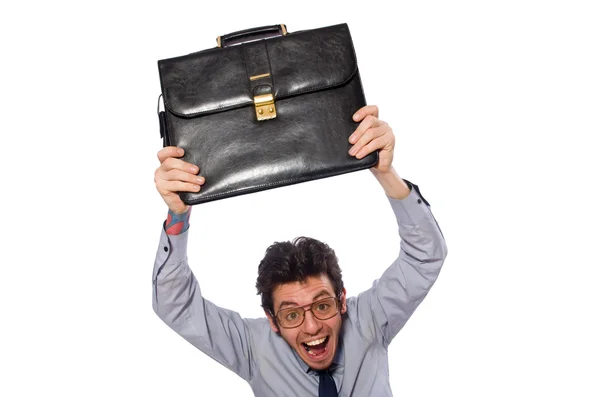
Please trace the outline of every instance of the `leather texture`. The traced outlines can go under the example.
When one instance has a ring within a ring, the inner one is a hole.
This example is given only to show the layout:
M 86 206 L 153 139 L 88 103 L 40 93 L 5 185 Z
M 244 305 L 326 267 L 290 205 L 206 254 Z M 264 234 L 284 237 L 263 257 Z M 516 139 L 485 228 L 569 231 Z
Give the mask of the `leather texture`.
M 198 166 L 206 181 L 199 193 L 181 192 L 181 198 L 187 204 L 192 205 L 369 168 L 378 162 L 377 152 L 359 160 L 349 155 L 349 137 L 359 124 L 352 120 L 353 113 L 366 104 L 350 33 L 346 23 L 323 28 L 298 32 L 223 48 L 216 48 L 158 62 L 165 112 L 160 116 L 163 144 L 185 148 L 184 160 Z M 274 94 L 277 118 L 264 121 L 256 121 L 253 96 L 266 93 Z M 254 80 L 249 77 L 264 74 L 270 75 Z

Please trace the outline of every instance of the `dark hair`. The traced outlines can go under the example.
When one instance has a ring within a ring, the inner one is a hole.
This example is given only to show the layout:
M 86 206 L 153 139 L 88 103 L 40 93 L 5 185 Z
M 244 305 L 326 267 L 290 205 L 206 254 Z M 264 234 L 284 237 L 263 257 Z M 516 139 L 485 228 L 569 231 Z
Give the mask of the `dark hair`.
M 339 297 L 344 287 L 341 272 L 335 252 L 326 244 L 318 240 L 306 237 L 298 237 L 292 241 L 282 242 L 276 242 L 267 248 L 265 255 L 258 268 L 258 276 L 256 284 L 257 292 L 261 297 L 263 308 L 274 314 L 273 301 L 273 290 L 283 283 L 305 281 L 307 277 L 326 274 L 332 283 L 336 297 Z

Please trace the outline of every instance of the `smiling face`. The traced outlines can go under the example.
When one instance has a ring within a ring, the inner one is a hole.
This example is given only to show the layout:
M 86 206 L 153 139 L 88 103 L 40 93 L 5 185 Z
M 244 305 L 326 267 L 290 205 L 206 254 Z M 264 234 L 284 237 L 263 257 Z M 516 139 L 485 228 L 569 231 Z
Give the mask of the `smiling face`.
M 319 370 L 327 369 L 331 364 L 337 349 L 342 321 L 342 316 L 346 311 L 345 288 L 342 292 L 340 302 L 340 310 L 336 315 L 326 320 L 318 320 L 309 309 L 312 303 L 326 298 L 335 297 L 334 289 L 328 277 L 324 274 L 309 276 L 302 282 L 292 282 L 281 284 L 273 290 L 273 305 L 275 314 L 283 309 L 300 306 L 306 309 L 304 321 L 301 325 L 295 328 L 289 328 L 277 327 L 273 318 L 266 312 L 272 328 L 275 333 L 279 331 L 281 336 L 312 369 Z

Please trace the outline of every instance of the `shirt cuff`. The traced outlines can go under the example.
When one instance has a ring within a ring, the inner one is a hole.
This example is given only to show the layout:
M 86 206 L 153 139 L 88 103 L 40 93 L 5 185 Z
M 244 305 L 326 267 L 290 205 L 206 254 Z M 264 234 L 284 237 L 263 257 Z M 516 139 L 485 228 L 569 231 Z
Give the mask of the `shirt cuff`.
M 166 263 L 170 263 L 175 264 L 187 259 L 187 245 L 189 232 L 187 231 L 177 235 L 168 235 L 163 227 L 159 242 L 158 251 L 156 257 L 154 276 L 156 276 L 160 268 Z
M 408 196 L 403 199 L 397 199 L 388 196 L 388 199 L 397 218 L 398 224 L 403 224 L 414 225 L 420 222 L 429 212 L 428 203 L 422 196 L 417 186 L 411 183 L 407 183 L 411 187 L 411 191 Z

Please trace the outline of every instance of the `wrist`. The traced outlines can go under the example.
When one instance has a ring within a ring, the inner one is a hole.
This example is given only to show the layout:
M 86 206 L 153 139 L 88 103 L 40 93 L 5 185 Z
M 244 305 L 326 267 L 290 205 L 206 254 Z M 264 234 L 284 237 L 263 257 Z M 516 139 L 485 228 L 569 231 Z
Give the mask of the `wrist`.
M 167 218 L 164 225 L 165 230 L 167 234 L 172 235 L 177 235 L 183 233 L 188 230 L 189 226 L 189 220 L 191 212 L 191 208 L 192 207 L 188 206 L 185 212 L 180 213 L 176 213 L 169 209 Z
M 371 169 L 371 171 L 384 190 L 388 197 L 401 200 L 405 198 L 410 194 L 411 188 L 407 184 L 397 173 L 393 167 L 390 167 L 388 171 L 382 172 Z

